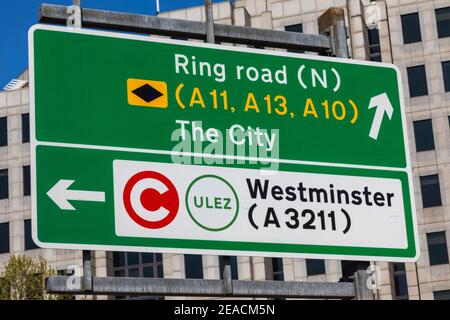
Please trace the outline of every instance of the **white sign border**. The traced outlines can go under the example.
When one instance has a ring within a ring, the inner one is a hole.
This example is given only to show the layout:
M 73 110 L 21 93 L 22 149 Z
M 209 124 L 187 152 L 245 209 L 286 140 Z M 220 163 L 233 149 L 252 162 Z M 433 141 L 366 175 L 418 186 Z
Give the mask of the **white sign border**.
M 310 55 L 270 50 L 264 50 L 242 47 L 226 46 L 206 43 L 202 43 L 128 34 L 116 32 L 110 32 L 87 29 L 80 29 L 38 24 L 32 26 L 28 32 L 30 115 L 30 154 L 31 162 L 30 166 L 32 231 L 32 237 L 35 243 L 42 248 L 84 250 L 151 252 L 181 254 L 193 253 L 211 255 L 227 255 L 296 258 L 303 258 L 369 261 L 406 262 L 416 262 L 420 255 L 420 251 L 412 174 L 410 155 L 407 133 L 405 109 L 403 95 L 403 88 L 400 69 L 396 65 L 376 62 Z M 148 150 L 99 146 L 56 143 L 43 143 L 36 140 L 35 131 L 34 44 L 34 34 L 35 30 L 44 30 L 100 36 L 142 41 L 163 43 L 194 47 L 210 48 L 215 49 L 285 57 L 300 57 L 305 59 L 381 67 L 394 69 L 397 75 L 402 123 L 403 135 L 405 146 L 406 168 L 398 168 L 366 166 L 315 162 L 280 160 L 280 162 L 300 163 L 321 166 L 328 166 L 354 168 L 360 168 L 403 171 L 407 173 L 409 186 L 413 233 L 416 253 L 414 257 L 371 256 L 351 255 L 313 254 L 278 252 L 240 251 L 200 249 L 165 248 L 149 247 L 135 247 L 108 245 L 96 245 L 49 243 L 40 242 L 37 236 L 36 163 L 36 149 L 38 145 L 46 145 L 84 148 L 141 152 L 166 154 L 171 152 L 159 150 Z

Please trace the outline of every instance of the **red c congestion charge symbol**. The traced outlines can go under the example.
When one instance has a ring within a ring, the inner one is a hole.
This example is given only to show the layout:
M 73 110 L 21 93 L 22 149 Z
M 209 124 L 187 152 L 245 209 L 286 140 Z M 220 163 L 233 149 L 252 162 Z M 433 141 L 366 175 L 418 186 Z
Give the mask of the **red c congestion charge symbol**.
M 179 207 L 179 199 L 177 191 L 174 185 L 166 176 L 154 171 L 142 171 L 137 173 L 130 178 L 126 184 L 123 193 L 123 202 L 126 210 L 131 219 L 138 224 L 146 228 L 153 229 L 157 229 L 162 228 L 171 223 L 177 215 Z M 143 179 L 154 179 L 159 181 L 165 185 L 168 189 L 167 191 L 161 194 L 156 190 L 152 188 L 145 189 L 140 196 L 140 201 L 143 207 L 151 212 L 155 211 L 162 207 L 163 207 L 170 212 L 162 219 L 157 221 L 151 221 L 144 219 L 140 216 L 137 213 L 134 209 L 131 202 L 131 193 L 134 186 Z

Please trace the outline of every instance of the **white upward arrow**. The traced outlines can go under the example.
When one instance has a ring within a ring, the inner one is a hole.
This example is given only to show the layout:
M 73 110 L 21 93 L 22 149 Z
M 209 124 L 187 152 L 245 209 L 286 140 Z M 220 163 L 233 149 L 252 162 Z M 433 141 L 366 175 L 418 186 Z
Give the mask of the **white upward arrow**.
M 369 135 L 372 139 L 377 140 L 380 129 L 384 114 L 388 116 L 389 120 L 391 120 L 393 112 L 393 108 L 391 103 L 386 93 L 383 93 L 378 95 L 371 98 L 369 104 L 369 109 L 376 107 L 375 115 L 372 124 Z
M 89 201 L 105 202 L 105 192 L 90 191 L 74 190 L 67 190 L 73 184 L 75 180 L 67 180 L 61 179 L 46 193 L 55 203 L 60 209 L 65 210 L 76 210 L 70 203 L 68 200 Z

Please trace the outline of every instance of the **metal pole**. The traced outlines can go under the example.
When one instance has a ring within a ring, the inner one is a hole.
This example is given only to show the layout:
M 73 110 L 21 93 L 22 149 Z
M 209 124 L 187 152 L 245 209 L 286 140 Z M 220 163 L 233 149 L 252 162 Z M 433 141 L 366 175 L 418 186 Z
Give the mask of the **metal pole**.
M 215 43 L 214 24 L 213 11 L 212 0 L 205 0 L 205 4 L 206 22 L 206 35 L 207 43 Z

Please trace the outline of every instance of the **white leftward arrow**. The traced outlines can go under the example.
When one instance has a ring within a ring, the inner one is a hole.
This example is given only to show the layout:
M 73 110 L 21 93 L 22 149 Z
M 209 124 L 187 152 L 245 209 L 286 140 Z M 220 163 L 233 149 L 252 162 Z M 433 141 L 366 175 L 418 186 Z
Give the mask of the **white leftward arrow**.
M 391 120 L 393 113 L 393 108 L 391 103 L 386 93 L 383 93 L 378 95 L 371 98 L 369 104 L 369 109 L 376 107 L 375 115 L 372 124 L 369 135 L 372 139 L 377 140 L 380 129 L 384 114 L 388 116 L 389 120 Z
M 67 190 L 76 180 L 67 180 L 61 179 L 46 193 L 55 203 L 60 209 L 65 210 L 76 210 L 70 203 L 68 200 L 89 201 L 105 202 L 105 192 L 90 191 L 76 190 Z

